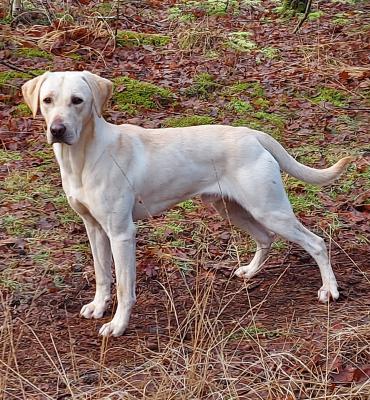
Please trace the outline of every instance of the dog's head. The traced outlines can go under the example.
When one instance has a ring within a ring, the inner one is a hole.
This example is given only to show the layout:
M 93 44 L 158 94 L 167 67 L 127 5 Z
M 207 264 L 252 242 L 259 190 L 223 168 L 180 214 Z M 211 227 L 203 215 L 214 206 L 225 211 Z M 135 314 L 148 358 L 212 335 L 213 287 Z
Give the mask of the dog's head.
M 48 143 L 65 143 L 69 145 L 76 143 L 79 139 L 84 127 L 92 117 L 96 116 L 100 118 L 105 105 L 112 93 L 112 83 L 108 80 L 86 71 L 80 72 L 75 71 L 71 72 L 47 72 L 25 83 L 22 87 L 22 91 L 25 101 L 30 108 L 35 118 L 39 107 L 47 125 L 47 137 Z

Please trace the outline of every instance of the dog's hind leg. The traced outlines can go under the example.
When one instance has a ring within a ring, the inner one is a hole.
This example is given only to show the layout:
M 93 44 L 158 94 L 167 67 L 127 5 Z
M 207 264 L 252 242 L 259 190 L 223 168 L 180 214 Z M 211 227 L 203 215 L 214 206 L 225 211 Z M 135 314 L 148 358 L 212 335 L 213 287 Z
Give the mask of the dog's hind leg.
M 269 161 L 269 165 L 262 157 L 260 163 L 256 163 L 253 170 L 245 171 L 239 170 L 237 175 L 239 191 L 237 201 L 250 212 L 254 219 L 264 226 L 266 230 L 271 231 L 290 241 L 298 244 L 306 250 L 315 260 L 319 267 L 322 280 L 322 286 L 318 292 L 318 297 L 321 302 L 327 302 L 330 298 L 337 299 L 339 296 L 336 279 L 330 264 L 324 240 L 311 232 L 302 225 L 297 219 L 294 214 L 283 186 L 278 166 L 273 167 L 274 162 Z M 251 173 L 258 177 L 258 186 L 248 184 L 250 180 Z
M 267 257 L 275 235 L 258 222 L 242 207 L 234 201 L 218 199 L 212 202 L 214 206 L 222 217 L 229 218 L 232 223 L 250 234 L 256 242 L 257 248 L 254 256 L 249 265 L 239 267 L 235 272 L 236 275 L 240 277 L 251 278 L 262 268 Z

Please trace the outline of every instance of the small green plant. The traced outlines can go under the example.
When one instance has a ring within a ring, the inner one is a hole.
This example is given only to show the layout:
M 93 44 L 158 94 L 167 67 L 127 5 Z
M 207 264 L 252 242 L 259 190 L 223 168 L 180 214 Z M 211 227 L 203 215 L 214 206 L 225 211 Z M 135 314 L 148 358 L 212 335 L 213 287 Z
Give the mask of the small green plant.
M 308 20 L 311 21 L 315 21 L 321 18 L 325 13 L 323 11 L 319 10 L 311 12 L 310 12 L 308 16 Z
M 4 85 L 8 84 L 13 80 L 19 78 L 26 79 L 30 77 L 30 75 L 26 73 L 13 71 L 3 71 L 1 72 L 0 73 L 0 87 L 4 86 Z
M 16 50 L 16 55 L 23 57 L 30 58 L 42 58 L 50 60 L 53 58 L 52 54 L 38 48 L 20 48 Z
M 83 60 L 83 56 L 77 53 L 67 53 L 69 54 L 65 54 L 63 55 L 67 58 L 69 58 L 73 60 L 79 61 Z
M 252 105 L 248 102 L 235 98 L 231 100 L 227 107 L 228 109 L 237 113 L 238 114 L 243 114 L 252 111 L 253 109 Z
M 282 129 L 284 127 L 285 123 L 283 118 L 274 113 L 268 113 L 264 111 L 259 111 L 254 114 L 254 116 L 255 118 L 268 122 L 280 129 Z
M 0 275 L 0 287 L 7 290 L 14 291 L 18 290 L 21 286 L 20 283 L 12 279 L 4 277 Z
M 188 116 L 167 118 L 163 123 L 164 128 L 165 127 L 184 127 L 202 125 L 206 125 L 213 124 L 214 122 L 214 118 L 209 116 L 203 115 L 190 115 Z
M 247 119 L 244 118 L 240 119 L 234 120 L 232 124 L 234 126 L 245 126 L 249 128 L 261 131 L 266 132 L 273 136 L 275 139 L 280 140 L 283 129 L 285 125 L 284 119 L 278 115 L 270 113 L 263 111 L 257 111 L 249 114 Z
M 5 164 L 9 162 L 17 161 L 22 159 L 22 157 L 21 152 L 17 151 L 0 149 L 0 164 Z
M 263 98 L 265 95 L 265 91 L 263 86 L 257 81 L 253 82 L 238 82 L 230 86 L 225 87 L 222 92 L 223 95 L 228 96 L 243 94 L 245 94 L 251 97 Z
M 1 217 L 0 227 L 6 231 L 8 235 L 15 237 L 28 237 L 32 228 L 29 227 L 35 222 L 31 219 L 26 222 L 13 215 L 9 214 Z
M 251 51 L 256 49 L 257 47 L 256 43 L 249 39 L 252 35 L 252 33 L 248 32 L 233 32 L 228 35 L 228 37 L 227 46 L 237 51 L 242 52 L 251 52 Z
M 118 31 L 116 37 L 116 42 L 118 46 L 123 47 L 132 47 L 137 46 L 148 45 L 158 47 L 164 46 L 168 44 L 171 40 L 169 36 L 157 34 L 142 33 L 131 31 Z
M 93 9 L 95 12 L 105 16 L 108 16 L 116 12 L 115 2 L 108 1 L 110 2 L 99 2 Z
M 157 86 L 151 83 L 136 80 L 126 76 L 122 76 L 114 79 L 113 81 L 116 87 L 115 93 L 113 97 L 114 102 L 119 110 L 126 112 L 131 115 L 135 115 L 139 108 L 150 109 L 154 109 L 158 107 L 166 105 L 174 100 L 173 93 L 168 89 Z
M 191 10 L 200 10 L 204 11 L 208 15 L 213 15 L 215 16 L 220 15 L 224 15 L 229 12 L 238 12 L 239 6 L 239 0 L 209 0 L 197 1 L 192 0 L 186 2 Z
M 250 326 L 246 328 L 242 328 L 229 336 L 229 339 L 234 340 L 239 340 L 243 338 L 248 339 L 255 338 L 260 336 L 265 338 L 272 339 L 279 337 L 283 334 L 277 331 L 271 331 L 263 327 L 251 326 Z
M 188 96 L 196 96 L 202 98 L 207 98 L 211 92 L 215 91 L 220 85 L 216 82 L 214 77 L 207 73 L 200 73 L 193 78 L 193 84 L 189 87 L 185 91 Z
M 199 206 L 195 204 L 193 200 L 190 199 L 178 204 L 179 207 L 188 212 L 190 212 L 196 210 L 198 207 Z
M 270 105 L 270 101 L 264 98 L 257 98 L 253 100 L 253 105 L 258 109 L 263 109 L 261 110 L 267 109 Z
M 320 188 L 316 186 L 300 182 L 294 178 L 284 175 L 284 179 L 285 185 L 288 191 L 288 197 L 295 213 L 303 213 L 308 214 L 316 212 L 323 208 L 322 204 L 319 198 Z
M 330 103 L 338 107 L 342 107 L 346 105 L 346 96 L 344 92 L 332 88 L 324 87 L 323 87 L 318 89 L 317 95 L 311 100 L 316 104 L 320 104 L 318 103 L 325 102 Z
M 180 8 L 179 6 L 176 6 L 169 8 L 169 19 L 172 20 L 177 20 L 181 22 L 189 22 L 195 20 L 195 15 L 191 13 L 186 12 L 183 8 Z
M 283 240 L 279 239 L 275 241 L 274 241 L 272 245 L 272 249 L 281 250 L 283 250 L 287 248 L 287 243 Z
M 250 86 L 249 87 L 249 83 L 241 82 L 239 82 L 225 88 L 224 91 L 225 94 L 233 95 L 236 94 L 240 94 L 247 91 Z
M 350 20 L 347 13 L 336 13 L 331 21 L 334 25 L 343 26 L 349 24 Z
M 35 76 L 36 75 L 40 75 L 46 71 L 44 70 L 34 69 L 36 70 L 31 70 L 30 73 L 19 72 L 15 71 L 6 71 L 0 72 L 0 88 L 2 88 L 6 86 L 13 86 L 17 88 L 18 84 L 12 82 L 17 79 L 29 79 Z
M 50 257 L 50 251 L 41 251 L 37 253 L 32 255 L 32 258 L 34 262 L 39 263 L 44 263 L 48 261 Z
M 27 117 L 32 115 L 31 111 L 28 106 L 24 103 L 20 103 L 22 104 L 18 104 L 13 111 L 12 114 L 19 117 Z
M 266 47 L 260 50 L 264 57 L 271 60 L 280 58 L 280 50 L 276 48 L 272 47 Z

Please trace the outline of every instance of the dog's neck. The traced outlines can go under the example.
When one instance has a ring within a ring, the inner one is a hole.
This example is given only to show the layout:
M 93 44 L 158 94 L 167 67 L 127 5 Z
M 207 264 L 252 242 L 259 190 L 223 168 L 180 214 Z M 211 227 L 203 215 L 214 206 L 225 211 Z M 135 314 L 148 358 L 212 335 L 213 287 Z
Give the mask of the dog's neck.
M 94 163 L 103 150 L 103 138 L 101 133 L 104 132 L 104 126 L 108 123 L 103 119 L 95 116 L 86 123 L 84 128 L 80 135 L 79 139 L 75 144 L 70 145 L 63 143 L 57 143 L 53 144 L 54 152 L 60 168 L 62 179 L 72 179 L 74 180 L 73 184 L 78 187 L 82 186 L 82 181 L 83 175 L 86 170 L 93 170 L 85 167 L 87 163 Z

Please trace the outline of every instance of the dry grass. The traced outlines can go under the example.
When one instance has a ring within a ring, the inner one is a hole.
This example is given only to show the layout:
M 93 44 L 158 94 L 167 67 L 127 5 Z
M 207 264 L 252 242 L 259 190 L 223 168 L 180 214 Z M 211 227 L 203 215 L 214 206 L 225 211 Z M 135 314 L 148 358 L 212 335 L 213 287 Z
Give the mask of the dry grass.
M 50 333 L 48 342 L 39 337 L 30 318 L 20 321 L 12 320 L 10 304 L 2 295 L 1 302 L 5 316 L 0 333 L 2 373 L 0 377 L 0 386 L 3 390 L 3 399 L 55 399 L 57 395 L 75 399 L 149 399 L 153 400 L 224 399 L 338 399 L 365 400 L 370 395 L 368 382 L 335 385 L 330 382 L 329 375 L 344 365 L 352 365 L 355 369 L 367 363 L 370 355 L 370 322 L 357 326 L 353 323 L 356 318 L 348 312 L 348 324 L 337 324 L 332 321 L 330 305 L 328 309 L 326 320 L 320 322 L 302 317 L 300 324 L 290 321 L 273 331 L 263 328 L 259 319 L 259 313 L 265 299 L 252 307 L 246 284 L 239 290 L 247 294 L 248 304 L 244 304 L 245 314 L 241 320 L 232 320 L 226 311 L 229 305 L 235 303 L 240 292 L 230 292 L 227 282 L 224 293 L 220 293 L 215 285 L 217 279 L 214 274 L 198 271 L 192 286 L 184 274 L 183 289 L 191 300 L 185 316 L 183 306 L 176 300 L 170 274 L 164 274 L 168 282 L 162 283 L 162 295 L 166 297 L 167 327 L 155 335 L 151 342 L 138 339 L 136 348 L 127 359 L 127 349 L 121 348 L 115 340 L 113 348 L 106 339 L 102 340 L 100 360 L 90 358 L 79 349 L 79 344 L 74 341 L 66 312 L 66 327 L 69 333 L 69 351 L 60 350 L 57 335 Z M 44 361 L 45 368 L 42 372 L 45 381 L 54 381 L 55 386 L 34 383 L 18 360 L 18 349 L 21 342 L 32 338 L 32 352 L 37 352 Z M 125 354 L 125 362 L 112 366 L 106 360 L 112 352 Z
M 215 51 L 225 39 L 225 34 L 223 31 L 212 29 L 208 26 L 208 20 L 206 17 L 195 22 L 188 23 L 185 28 L 181 24 L 175 28 L 174 33 L 178 43 L 179 48 L 184 52 L 190 53 L 195 52 L 199 52 L 204 54 L 210 51 Z

